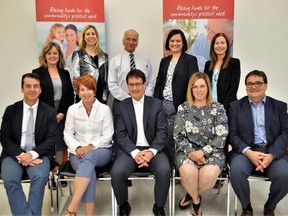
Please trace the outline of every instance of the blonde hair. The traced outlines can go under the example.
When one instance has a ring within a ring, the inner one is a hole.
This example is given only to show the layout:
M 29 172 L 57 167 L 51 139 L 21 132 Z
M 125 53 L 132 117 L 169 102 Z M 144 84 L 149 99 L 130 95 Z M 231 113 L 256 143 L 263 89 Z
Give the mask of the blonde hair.
M 63 28 L 65 29 L 64 25 L 63 25 L 59 23 L 56 23 L 52 25 L 50 29 L 49 33 L 45 41 L 45 45 L 46 45 L 52 41 L 54 39 L 55 39 L 54 33 L 57 29 L 62 27 Z
M 48 52 L 54 47 L 56 48 L 59 54 L 59 61 L 57 62 L 57 66 L 59 69 L 63 69 L 65 65 L 65 62 L 63 54 L 60 47 L 58 43 L 55 42 L 51 42 L 44 46 L 40 55 L 38 58 L 40 66 L 43 67 L 47 68 L 47 63 L 45 57 Z
M 195 83 L 198 79 L 203 79 L 205 82 L 207 86 L 208 90 L 206 98 L 207 102 L 207 104 L 209 104 L 213 101 L 212 98 L 212 93 L 210 80 L 207 74 L 206 74 L 202 72 L 196 72 L 190 77 L 187 89 L 186 99 L 190 107 L 191 106 L 195 103 L 195 98 L 192 92 L 192 88 Z
M 84 27 L 80 35 L 79 51 L 80 50 L 85 51 L 86 45 L 86 41 L 84 40 L 86 31 L 91 28 L 95 30 L 96 35 L 97 39 L 97 41 L 94 47 L 95 52 L 99 54 L 100 55 L 105 55 L 105 53 L 101 48 L 99 42 L 100 41 L 99 34 L 95 26 L 91 25 L 88 25 Z

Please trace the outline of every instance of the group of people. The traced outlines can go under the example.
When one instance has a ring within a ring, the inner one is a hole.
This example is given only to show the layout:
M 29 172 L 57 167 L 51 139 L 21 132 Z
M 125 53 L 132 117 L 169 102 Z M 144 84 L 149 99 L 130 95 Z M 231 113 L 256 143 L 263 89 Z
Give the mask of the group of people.
M 108 55 L 100 48 L 98 31 L 93 25 L 87 25 L 82 31 L 79 43 L 79 49 L 73 52 L 69 71 L 65 70 L 64 56 L 59 44 L 52 41 L 45 46 L 39 58 L 40 67 L 22 76 L 22 84 L 23 100 L 7 107 L 3 116 L 0 139 L 3 149 L 1 156 L 1 173 L 11 209 L 12 215 L 41 215 L 45 185 L 50 171 L 63 163 L 67 146 L 71 166 L 76 172 L 73 196 L 65 212 L 65 216 L 75 216 L 81 201 L 86 215 L 94 215 L 95 208 L 96 178 L 96 167 L 102 167 L 110 163 L 115 152 L 111 173 L 111 182 L 119 208 L 119 215 L 130 215 L 131 207 L 128 201 L 128 176 L 138 169 L 144 169 L 155 175 L 154 197 L 155 201 L 152 210 L 154 215 L 166 215 L 164 209 L 168 193 L 171 171 L 174 167 L 179 170 L 182 185 L 187 192 L 179 202 L 179 208 L 191 207 L 191 214 L 195 216 L 202 215 L 201 203 L 202 199 L 201 192 L 211 188 L 215 185 L 217 178 L 229 161 L 232 185 L 242 205 L 243 210 L 242 215 L 253 215 L 248 178 L 255 171 L 262 172 L 272 181 L 268 199 L 264 206 L 264 216 L 273 215 L 277 204 L 288 192 L 287 180 L 288 176 L 287 166 L 288 128 L 287 104 L 266 96 L 267 78 L 264 72 L 255 70 L 246 75 L 245 80 L 247 96 L 237 101 L 237 94 L 240 78 L 240 60 L 230 56 L 230 47 L 229 37 L 220 31 L 213 36 L 210 47 L 210 59 L 206 62 L 204 72 L 199 72 L 197 58 L 186 53 L 188 48 L 184 33 L 179 29 L 173 29 L 169 33 L 164 47 L 171 54 L 161 60 L 157 77 L 153 73 L 150 61 L 135 52 L 139 42 L 139 35 L 133 28 L 124 32 L 123 41 L 124 51 L 114 57 L 108 62 Z M 21 186 L 21 180 L 24 174 L 29 176 L 31 184 L 27 202 Z M 114 99 L 111 112 L 106 104 L 110 92 Z M 232 145 L 232 151 L 228 152 L 228 145 Z

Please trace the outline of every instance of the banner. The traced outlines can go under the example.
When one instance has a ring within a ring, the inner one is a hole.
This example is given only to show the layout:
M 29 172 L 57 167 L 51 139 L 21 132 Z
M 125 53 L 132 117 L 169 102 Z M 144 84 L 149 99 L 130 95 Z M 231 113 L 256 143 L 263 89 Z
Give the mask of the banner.
M 77 46 L 77 50 L 79 43 L 79 36 L 81 31 L 86 25 L 90 24 L 95 26 L 99 34 L 100 40 L 100 46 L 105 52 L 106 48 L 105 31 L 104 8 L 104 0 L 87 0 L 83 1 L 77 0 L 35 0 L 36 6 L 36 15 L 38 54 L 40 54 L 44 46 L 51 41 L 57 42 L 60 46 L 63 52 L 65 59 L 70 55 L 69 48 Z M 65 65 L 68 67 L 70 65 Z
M 188 44 L 188 48 L 187 53 L 191 54 L 197 57 L 199 69 L 203 72 L 205 64 L 210 58 L 210 46 L 211 40 L 216 33 L 223 32 L 229 37 L 231 56 L 233 53 L 234 29 L 234 0 L 168 0 L 163 0 L 163 44 L 165 44 L 167 36 L 172 29 L 180 29 L 185 33 Z M 170 54 L 163 45 L 163 55 L 166 56 Z

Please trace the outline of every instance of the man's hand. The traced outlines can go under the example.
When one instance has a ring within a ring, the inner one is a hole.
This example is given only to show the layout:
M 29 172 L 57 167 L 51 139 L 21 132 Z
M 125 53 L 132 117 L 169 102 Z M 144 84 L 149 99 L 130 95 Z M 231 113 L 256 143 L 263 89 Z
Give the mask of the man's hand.
M 29 165 L 29 166 L 33 166 L 38 165 L 44 162 L 42 161 L 44 160 L 37 158 L 33 160 L 32 161 Z
M 82 158 L 85 154 L 93 149 L 93 145 L 90 144 L 87 146 L 80 147 L 76 149 L 76 155 L 78 158 Z
M 18 159 L 18 163 L 24 166 L 29 166 L 29 165 L 33 160 L 32 154 L 30 153 L 23 153 L 15 157 Z
M 141 151 L 136 155 L 135 160 L 138 165 L 139 165 L 138 168 L 145 167 L 143 166 L 148 167 L 149 165 L 149 163 L 154 156 L 154 154 L 149 150 L 144 150 L 142 151 Z
M 256 151 L 252 151 L 251 149 L 248 149 L 245 154 L 251 161 L 256 167 L 256 171 L 259 171 L 264 172 L 264 169 L 273 161 L 273 157 L 272 154 L 268 154 Z

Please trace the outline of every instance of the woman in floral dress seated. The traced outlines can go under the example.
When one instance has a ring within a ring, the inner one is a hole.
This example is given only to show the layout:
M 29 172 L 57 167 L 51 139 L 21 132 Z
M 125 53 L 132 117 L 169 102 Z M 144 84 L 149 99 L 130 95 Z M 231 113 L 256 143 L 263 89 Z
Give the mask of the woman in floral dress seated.
M 228 134 L 228 121 L 225 110 L 222 104 L 212 101 L 211 90 L 211 86 L 209 78 L 205 73 L 197 72 L 192 75 L 189 81 L 187 92 L 187 101 L 178 107 L 174 128 L 174 136 L 176 147 L 176 151 L 175 160 L 176 166 L 179 171 L 181 179 L 181 183 L 187 192 L 192 198 L 192 205 L 191 214 L 194 216 L 202 215 L 201 202 L 202 197 L 201 197 L 200 193 L 213 187 L 221 171 L 226 166 L 225 153 L 224 149 L 226 137 Z

